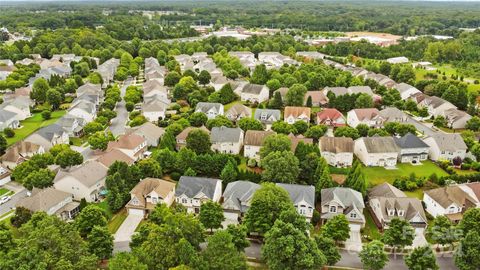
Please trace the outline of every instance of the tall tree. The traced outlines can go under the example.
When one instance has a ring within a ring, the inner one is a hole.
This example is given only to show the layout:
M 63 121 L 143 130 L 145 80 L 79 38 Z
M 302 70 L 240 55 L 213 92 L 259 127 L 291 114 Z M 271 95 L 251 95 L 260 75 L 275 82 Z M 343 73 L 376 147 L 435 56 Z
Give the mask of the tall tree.
M 100 259 L 106 259 L 111 257 L 113 249 L 113 237 L 106 226 L 94 226 L 92 230 L 89 234 L 87 238 L 89 251 L 94 254 Z
M 284 183 L 294 183 L 297 181 L 300 170 L 299 167 L 299 162 L 298 160 L 291 151 L 277 151 L 269 154 L 264 158 L 262 160 L 262 166 L 264 169 L 262 176 L 263 181 L 268 181 Z
M 477 225 L 480 224 L 480 208 L 469 208 L 464 214 L 462 219 L 460 222 L 458 227 L 463 230 L 464 235 L 471 231 L 475 231 L 480 234 L 480 227 Z
M 247 229 L 243 224 L 237 225 L 229 224 L 226 229 L 228 233 L 232 236 L 232 241 L 236 248 L 239 252 L 243 252 L 246 247 L 250 246 L 250 242 L 247 238 Z
M 352 167 L 352 168 L 349 172 L 345 181 L 344 186 L 351 188 L 361 193 L 364 195 L 366 194 L 367 186 L 366 179 L 362 169 L 362 165 L 357 161 L 355 161 L 355 163 Z
M 307 89 L 304 85 L 300 84 L 294 84 L 294 85 L 290 87 L 286 94 L 285 99 L 285 105 L 290 106 L 303 106 L 304 104 L 304 98 L 307 91 Z
M 368 270 L 380 270 L 384 268 L 388 261 L 388 256 L 384 249 L 384 244 L 377 240 L 375 240 L 365 245 L 359 255 L 364 268 Z
M 222 170 L 219 178 L 223 180 L 223 185 L 225 185 L 226 187 L 227 184 L 232 182 L 236 180 L 238 175 L 237 168 L 236 164 L 232 161 L 230 159 Z
M 129 252 L 121 252 L 116 254 L 109 260 L 108 267 L 109 270 L 122 270 L 126 269 L 133 270 L 148 270 L 147 265 L 140 261 L 133 253 Z
M 97 226 L 103 227 L 107 225 L 106 213 L 98 205 L 90 204 L 82 210 L 76 218 L 74 224 L 77 229 L 82 237 L 87 237 L 96 225 Z
M 239 252 L 235 246 L 233 242 L 233 237 L 228 232 L 224 230 L 219 230 L 213 235 L 208 238 L 207 248 L 203 251 L 202 256 L 203 260 L 208 267 L 208 269 L 215 270 L 231 269 L 236 270 L 246 270 L 247 268 L 245 255 Z
M 480 236 L 478 232 L 472 230 L 466 234 L 464 238 L 460 241 L 460 245 L 456 250 L 454 254 L 454 261 L 456 266 L 461 270 L 475 270 L 480 268 Z
M 383 243 L 393 247 L 393 254 L 398 247 L 402 248 L 413 243 L 415 232 L 413 228 L 408 221 L 399 219 L 394 217 L 390 222 L 389 227 L 385 231 L 382 239 Z
M 211 151 L 211 146 L 210 135 L 206 132 L 203 130 L 199 129 L 195 129 L 191 131 L 190 131 L 186 139 L 186 146 L 190 149 L 192 149 L 195 153 L 199 154 L 203 154 L 207 153 Z
M 409 254 L 405 256 L 405 263 L 410 270 L 423 269 L 438 270 L 439 268 L 438 263 L 437 265 L 436 257 L 433 251 L 430 246 L 424 246 L 422 247 L 417 247 L 412 250 Z
M 348 221 L 345 216 L 346 215 L 341 214 L 335 216 L 327 221 L 325 225 L 322 228 L 322 233 L 321 231 L 322 236 L 328 237 L 332 239 L 337 242 L 337 243 L 341 241 L 345 241 L 349 238 L 350 228 Z
M 221 205 L 219 203 L 211 201 L 208 201 L 204 203 L 201 206 L 199 217 L 200 222 L 204 225 L 205 228 L 209 228 L 211 232 L 215 229 L 222 227 L 222 223 L 225 219 Z
M 337 247 L 334 240 L 330 238 L 320 235 L 316 235 L 315 238 L 316 243 L 319 249 L 325 256 L 327 261 L 327 265 L 333 266 L 334 265 L 339 261 L 340 261 L 341 257 Z
M 433 221 L 431 225 L 429 225 L 427 229 L 426 234 L 432 241 L 434 243 L 444 245 L 450 245 L 454 242 L 458 240 L 460 236 L 458 231 L 449 219 L 445 216 L 437 216 Z
M 262 85 L 266 83 L 269 79 L 268 72 L 265 65 L 261 64 L 263 65 L 260 65 L 256 66 L 253 72 L 251 77 L 250 82 L 256 84 L 260 84 Z
M 288 137 L 288 136 L 281 134 L 273 134 L 275 135 L 270 135 L 266 137 L 264 141 L 260 150 L 260 156 L 262 159 L 272 152 L 279 151 L 289 151 L 291 148 L 291 141 Z

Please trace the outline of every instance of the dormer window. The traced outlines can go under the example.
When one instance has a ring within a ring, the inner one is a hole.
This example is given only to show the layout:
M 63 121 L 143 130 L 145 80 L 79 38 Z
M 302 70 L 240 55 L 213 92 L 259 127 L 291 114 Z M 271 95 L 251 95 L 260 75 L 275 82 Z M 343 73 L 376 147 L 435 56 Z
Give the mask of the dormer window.
M 336 206 L 330 206 L 329 212 L 334 213 L 336 213 Z
M 404 210 L 398 210 L 398 216 L 403 216 L 404 214 Z
M 186 198 L 182 198 L 182 203 L 185 204 L 187 203 L 187 199 Z
M 395 210 L 393 209 L 388 209 L 387 213 L 388 211 L 388 216 L 394 216 L 395 212 Z
M 357 218 L 357 214 L 355 213 L 351 213 L 350 216 L 352 218 Z

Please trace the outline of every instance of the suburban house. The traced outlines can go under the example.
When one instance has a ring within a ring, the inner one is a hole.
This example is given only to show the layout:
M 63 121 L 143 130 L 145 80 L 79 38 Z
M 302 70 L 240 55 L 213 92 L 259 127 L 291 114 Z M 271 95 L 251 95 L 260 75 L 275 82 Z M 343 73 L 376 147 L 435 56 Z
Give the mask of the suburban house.
M 105 180 L 107 176 L 108 168 L 99 162 L 97 161 L 88 161 L 83 164 L 66 169 L 60 169 L 54 179 L 54 183 L 53 185 L 55 189 L 74 194 L 73 195 L 75 200 L 79 201 L 84 198 L 88 202 L 94 202 L 99 200 L 101 196 L 105 195 Z
M 199 102 L 196 106 L 195 112 L 201 112 L 205 114 L 208 118 L 209 119 L 213 119 L 217 116 L 220 115 L 224 115 L 224 106 L 220 103 L 219 103 Z
M 149 97 L 157 95 L 163 97 L 163 99 L 168 99 L 168 89 L 164 86 L 162 81 L 158 79 L 152 79 L 143 83 L 143 91 L 144 97 Z
M 350 86 L 348 89 L 348 93 L 352 95 L 353 94 L 366 94 L 372 97 L 376 96 L 375 95 L 372 90 L 370 86 Z
M 395 57 L 386 59 L 386 63 L 387 62 L 391 64 L 402 64 L 410 62 L 408 61 L 410 60 L 406 57 L 402 56 L 398 57 Z
M 320 138 L 319 143 L 319 147 L 321 155 L 326 160 L 329 165 L 336 167 L 351 167 L 353 162 L 353 158 L 354 142 L 351 138 L 345 137 L 324 137 L 326 136 Z
M 244 143 L 244 157 L 258 161 L 260 160 L 260 148 L 261 148 L 266 137 L 271 136 L 269 135 L 277 134 L 273 131 L 263 131 L 251 130 L 247 130 L 245 134 Z
M 258 62 L 253 53 L 248 51 L 230 51 L 228 54 L 231 56 L 233 56 L 238 58 L 243 67 L 247 68 L 250 70 L 254 70 L 258 63 L 256 62 Z
M 280 87 L 280 88 L 274 91 L 273 94 L 273 98 L 277 92 L 281 94 L 280 95 L 282 99 L 282 101 L 285 101 L 286 95 L 289 89 L 290 88 L 284 87 Z
M 142 137 L 143 138 L 147 141 L 147 146 L 157 147 L 161 138 L 165 132 L 164 129 L 152 123 L 148 122 L 145 123 L 139 126 L 130 128 L 125 132 L 128 134 L 135 134 Z
M 219 127 L 214 127 L 212 128 L 210 136 L 212 144 L 211 147 L 212 151 L 216 151 L 222 153 L 235 154 L 239 154 L 242 148 L 244 139 L 244 133 L 242 129 L 238 128 L 230 128 L 223 126 Z
M 9 169 L 14 169 L 16 166 L 29 159 L 33 156 L 37 154 L 44 154 L 45 150 L 42 146 L 37 144 L 25 141 L 19 141 L 8 148 L 5 153 L 0 159 L 2 164 Z
M 301 134 L 295 136 L 292 132 L 288 136 L 291 142 L 291 151 L 294 153 L 299 143 L 309 144 L 313 144 L 314 143 L 312 138 L 307 138 L 305 137 Z
M 69 114 L 76 117 L 85 119 L 88 123 L 89 122 L 93 121 L 96 117 L 96 113 L 97 109 L 95 104 L 91 102 L 84 100 L 77 100 L 68 110 Z
M 227 111 L 225 115 L 230 121 L 236 122 L 241 119 L 244 118 L 251 118 L 252 116 L 252 109 L 248 107 L 247 107 L 240 103 L 236 103 L 228 110 Z
M 31 195 L 24 198 L 19 201 L 16 205 L 16 207 L 22 207 L 27 209 L 33 212 L 37 212 L 41 211 L 46 213 L 49 215 L 54 215 L 65 221 L 72 220 L 80 211 L 79 207 L 79 203 L 73 201 L 73 195 L 70 193 L 55 189 L 50 187 L 51 188 L 39 189 L 34 188 Z
M 229 83 L 229 81 L 226 77 L 221 74 L 217 74 L 213 76 L 212 75 L 209 84 L 209 86 L 211 86 L 216 90 L 214 91 L 218 91 L 221 89 L 227 84 Z M 233 86 L 232 89 L 233 91 Z
M 421 93 L 421 91 L 416 88 L 415 87 L 405 83 L 400 83 L 393 87 L 400 93 L 400 95 L 402 100 L 405 100 L 418 93 Z
M 238 224 L 241 220 L 249 208 L 252 198 L 254 194 L 261 186 L 253 182 L 245 181 L 235 181 L 228 184 L 223 193 L 223 201 L 222 205 L 224 212 L 225 221 L 224 222 L 224 226 L 230 224 Z
M 426 245 L 427 243 L 423 234 L 427 224 L 427 220 L 421 201 L 416 198 L 407 197 L 404 192 L 387 183 L 384 183 L 371 189 L 368 194 L 368 205 L 374 221 L 378 228 L 382 230 L 386 229 L 393 218 L 397 218 L 405 220 L 409 222 L 415 230 L 415 238 L 413 242 L 413 247 Z
M 284 121 L 288 123 L 289 124 L 293 124 L 298 121 L 303 121 L 307 123 L 307 124 L 310 122 L 311 108 L 305 107 L 298 107 L 286 106 L 284 112 Z
M 332 108 L 326 108 L 321 111 L 317 113 L 316 122 L 317 125 L 325 125 L 332 128 L 338 127 L 347 125 L 346 124 L 346 120 L 342 113 L 336 109 Z
M 101 85 L 99 84 L 85 83 L 85 84 L 77 88 L 76 92 L 77 96 L 80 96 L 86 94 L 95 94 L 101 96 L 103 91 L 102 92 Z
M 103 63 L 97 67 L 97 71 L 101 76 L 103 80 L 103 86 L 107 86 L 110 82 L 114 80 L 114 76 L 120 63 L 120 59 L 112 58 Z
M 200 211 L 201 204 L 206 201 L 210 201 L 219 202 L 221 198 L 222 192 L 222 181 L 218 179 L 199 177 L 181 176 L 177 185 L 175 192 L 176 203 L 181 204 L 187 208 L 187 213 L 193 213 L 198 214 Z
M 465 129 L 466 127 L 467 122 L 472 118 L 472 116 L 465 112 L 461 110 L 455 109 L 451 108 L 453 109 L 449 109 L 444 112 L 446 121 L 447 121 L 447 126 L 452 129 Z
M 0 131 L 2 131 L 6 128 L 17 129 L 20 125 L 20 123 L 18 119 L 17 118 L 17 114 L 13 112 L 2 109 L 0 109 Z
M 439 97 L 433 96 L 426 96 L 418 105 L 421 107 L 426 107 L 428 111 L 429 115 L 432 115 L 436 117 L 439 116 L 445 116 L 445 112 L 450 109 L 457 109 L 457 107 L 451 103 Z
M 465 211 L 470 208 L 480 207 L 480 182 L 476 182 L 474 183 L 468 183 L 442 187 L 425 191 L 424 194 L 423 201 L 425 205 L 425 210 L 434 217 L 444 215 L 453 222 L 457 222 L 461 220 Z
M 153 98 L 149 100 L 147 100 L 142 104 L 141 109 L 142 113 L 149 122 L 156 122 L 160 119 L 164 119 L 167 109 L 170 105 L 163 100 L 157 98 Z
M 446 160 L 451 161 L 455 158 L 459 157 L 463 160 L 465 157 L 468 149 L 460 134 L 454 133 L 436 133 L 426 137 L 423 141 L 429 146 L 429 156 L 431 160 L 435 161 L 442 160 Z
M 11 112 L 15 114 L 18 121 L 21 121 L 31 117 L 30 107 L 33 103 L 31 99 L 27 96 L 17 96 L 13 98 L 5 100 L 4 101 L 0 106 L 0 111 L 3 111 L 0 114 L 4 114 L 3 110 L 4 111 L 8 111 Z
M 84 118 L 79 117 L 72 115 L 68 113 L 61 118 L 55 123 L 59 125 L 68 133 L 69 138 L 70 137 L 79 137 L 83 135 L 83 129 L 87 122 Z
M 127 135 L 121 135 L 117 141 L 112 141 L 108 143 L 107 152 L 112 150 L 117 149 L 123 152 L 133 159 L 137 161 L 143 158 L 144 153 L 147 149 L 147 140 L 141 136 L 136 134 L 129 134 Z
M 254 119 L 255 119 L 261 122 L 266 128 L 268 130 L 270 129 L 272 124 L 277 121 L 282 119 L 281 118 L 281 114 L 280 110 L 272 109 L 256 109 L 254 115 Z
M 204 131 L 209 134 L 210 134 L 210 130 L 209 130 L 204 126 L 198 128 L 192 127 L 188 127 L 186 128 L 176 136 L 176 149 L 179 150 L 184 147 L 186 146 L 186 139 L 191 131 L 196 129 L 200 129 Z
M 269 90 L 267 86 L 263 85 L 249 83 L 244 86 L 240 95 L 241 100 L 244 101 L 254 103 L 261 103 L 268 100 L 269 96 Z
M 0 165 L 0 186 L 2 186 L 10 182 L 11 182 L 11 171 L 7 168 L 4 166 Z
M 295 208 L 299 214 L 305 217 L 309 223 L 312 217 L 313 217 L 313 213 L 315 208 L 315 187 L 310 185 L 287 184 L 281 183 L 276 183 L 276 185 L 283 188 L 288 192 L 291 199 Z
M 307 91 L 304 98 L 304 101 L 306 105 L 309 98 L 310 98 L 312 102 L 312 106 L 317 107 L 326 106 L 324 105 L 328 104 L 328 99 L 322 91 Z
M 345 87 L 325 87 L 323 91 L 325 96 L 328 96 L 328 92 L 329 94 L 331 92 L 335 97 L 340 96 L 348 94 L 348 89 Z
M 423 141 L 416 136 L 410 133 L 408 133 L 402 137 L 394 137 L 394 140 L 399 150 L 398 161 L 402 163 L 409 163 L 416 164 L 428 159 L 429 146 Z
M 287 56 L 282 55 L 278 52 L 261 52 L 259 53 L 258 54 L 258 58 L 259 62 L 264 63 L 268 70 L 269 69 L 277 69 L 281 67 L 286 64 L 287 65 L 297 65 L 298 63 L 297 61 Z
M 38 130 L 26 138 L 25 141 L 33 143 L 42 146 L 45 151 L 49 151 L 51 147 L 57 144 L 69 144 L 69 137 L 67 132 L 63 128 L 63 127 L 57 124 L 52 124 Z
M 401 122 L 399 123 L 407 122 L 410 120 L 409 116 L 404 112 L 395 107 L 387 107 L 379 112 L 379 115 L 384 119 L 384 123 L 391 122 Z
M 154 209 L 156 205 L 162 203 L 171 206 L 174 201 L 175 197 L 175 183 L 170 181 L 154 178 L 145 178 L 138 183 L 130 192 L 131 199 L 125 206 L 129 214 L 138 215 L 144 216 L 148 214 Z
M 106 152 L 99 156 L 96 160 L 102 164 L 107 167 L 110 167 L 116 161 L 124 162 L 125 163 L 129 165 L 130 165 L 134 164 L 136 160 L 135 160 L 131 157 L 125 153 L 118 149 L 113 149 L 107 152 Z
M 355 140 L 354 149 L 354 153 L 365 166 L 395 167 L 397 161 L 398 153 L 398 149 L 393 138 L 391 137 L 386 137 L 374 136 L 372 137 L 363 137 Z
M 366 220 L 363 214 L 363 211 L 365 207 L 362 194 L 359 192 L 350 188 L 338 187 L 321 189 L 321 220 L 323 225 L 330 219 L 338 215 L 345 215 L 345 216 L 349 223 L 350 231 L 350 235 L 345 244 L 346 246 L 361 249 L 361 228 L 365 227 Z
M 384 122 L 384 118 L 380 115 L 378 109 L 374 108 L 364 108 L 360 109 L 356 109 L 350 110 L 347 114 L 347 121 L 348 125 L 355 128 L 360 124 L 365 124 L 370 127 L 373 128 L 378 128 L 382 127 Z

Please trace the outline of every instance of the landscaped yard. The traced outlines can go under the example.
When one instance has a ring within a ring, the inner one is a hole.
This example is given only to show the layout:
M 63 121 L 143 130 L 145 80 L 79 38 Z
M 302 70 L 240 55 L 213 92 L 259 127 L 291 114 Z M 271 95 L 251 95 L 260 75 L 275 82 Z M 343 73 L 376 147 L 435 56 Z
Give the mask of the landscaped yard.
M 112 216 L 107 225 L 108 228 L 110 233 L 115 234 L 118 229 L 127 217 L 127 213 L 125 209 L 123 209 L 121 210 Z
M 54 123 L 66 113 L 66 111 L 54 111 L 51 115 L 51 119 L 45 120 L 42 118 L 41 113 L 37 113 L 33 114 L 30 118 L 21 121 L 21 128 L 15 130 L 15 136 L 12 138 L 7 138 L 7 142 L 9 146 L 25 138 L 39 129 Z
M 83 138 L 74 137 L 70 137 L 69 139 L 71 143 L 75 146 L 82 146 L 86 141 L 87 143 L 87 139 L 86 136 L 81 137 Z
M 0 197 L 9 192 L 9 190 L 5 188 L 0 188 Z
M 374 222 L 370 212 L 368 209 L 364 209 L 364 214 L 366 221 L 365 227 L 363 229 L 363 233 L 361 234 L 368 235 L 372 240 L 376 240 L 380 239 L 381 235 L 375 223 Z

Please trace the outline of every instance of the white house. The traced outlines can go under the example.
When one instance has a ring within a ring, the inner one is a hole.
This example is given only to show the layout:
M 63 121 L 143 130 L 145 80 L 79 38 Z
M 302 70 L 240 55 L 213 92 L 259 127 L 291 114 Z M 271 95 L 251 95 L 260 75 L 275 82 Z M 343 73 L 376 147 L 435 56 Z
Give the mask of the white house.
M 260 187 L 258 184 L 247 181 L 233 181 L 235 182 L 228 183 L 223 194 L 223 201 L 222 206 L 224 210 L 224 214 L 225 220 L 223 224 L 225 226 L 231 224 L 238 224 L 241 220 L 249 208 L 254 194 Z
M 138 183 L 130 192 L 131 199 L 125 206 L 127 209 L 129 214 L 145 216 L 153 210 L 157 204 L 165 204 L 170 207 L 174 201 L 175 193 L 175 183 L 173 182 L 155 178 L 145 178 Z
M 152 99 L 147 102 L 143 103 L 141 108 L 143 116 L 150 122 L 156 122 L 160 119 L 164 119 L 169 104 L 159 99 L 155 98 L 153 99 Z
M 234 122 L 236 122 L 243 118 L 251 118 L 252 116 L 252 109 L 242 104 L 238 103 L 235 103 L 225 114 L 225 116 L 230 120 Z
M 175 197 L 176 203 L 181 204 L 187 208 L 187 212 L 196 214 L 200 213 L 201 204 L 204 202 L 209 201 L 219 202 L 221 198 L 222 192 L 222 181 L 218 179 L 199 177 L 181 176 L 176 188 L 175 193 Z
M 263 131 L 249 130 L 245 133 L 244 146 L 244 157 L 251 159 L 254 159 L 258 161 L 260 160 L 260 148 L 261 148 L 266 137 L 267 137 L 276 133 L 272 131 Z
M 69 108 L 68 111 L 69 114 L 77 117 L 82 118 L 89 122 L 93 121 L 96 117 L 96 106 L 94 103 L 84 100 L 77 100 L 79 101 L 73 103 L 72 107 Z
M 418 93 L 421 93 L 421 91 L 416 88 L 415 87 L 405 83 L 400 83 L 393 87 L 400 93 L 400 95 L 402 100 L 405 100 Z
M 4 102 L 4 103 L 0 105 L 0 110 L 3 110 L 11 112 L 15 114 L 16 116 L 16 120 L 21 121 L 26 119 L 27 118 L 31 117 L 30 106 L 32 102 L 32 101 L 29 97 L 21 96 L 17 96 L 9 100 L 5 101 Z
M 394 167 L 397 162 L 398 153 L 398 149 L 393 138 L 391 137 L 384 137 L 375 136 L 371 137 L 363 137 L 356 140 L 355 139 L 354 150 L 355 155 L 359 158 L 361 162 L 367 166 Z
M 75 200 L 80 200 L 84 198 L 87 202 L 93 202 L 98 201 L 101 196 L 102 196 L 105 189 L 105 181 L 107 174 L 108 168 L 99 162 L 95 161 L 88 161 L 83 164 L 66 169 L 61 169 L 57 174 L 54 180 L 54 188 L 65 192 L 72 193 Z
M 356 127 L 360 124 L 365 124 L 370 127 L 374 128 L 378 128 L 382 127 L 384 122 L 384 118 L 379 113 L 378 109 L 374 108 L 365 108 L 361 109 L 354 109 L 348 112 L 347 115 L 347 124 L 352 127 Z
M 462 129 L 466 128 L 466 125 L 468 121 L 472 118 L 472 116 L 465 112 L 461 110 L 455 109 L 449 109 L 444 112 L 446 121 L 447 121 L 447 126 L 452 129 Z
M 224 106 L 220 103 L 219 103 L 199 102 L 196 106 L 195 112 L 201 112 L 205 114 L 208 118 L 209 119 L 213 119 L 217 116 L 220 115 L 224 115 Z
M 418 105 L 421 107 L 426 107 L 428 111 L 429 115 L 432 115 L 436 117 L 439 116 L 445 116 L 445 112 L 450 109 L 457 109 L 457 107 L 451 103 L 441 98 L 434 96 L 426 96 Z
M 298 121 L 303 121 L 307 123 L 307 125 L 310 121 L 311 113 L 311 108 L 305 107 L 300 107 L 286 106 L 284 112 L 284 121 L 288 123 L 289 124 L 293 124 Z
M 238 155 L 242 149 L 244 137 L 244 133 L 242 129 L 238 128 L 230 128 L 223 126 L 221 127 L 213 127 L 210 135 L 212 144 L 211 147 L 212 150 L 222 153 L 234 154 Z
M 49 151 L 52 146 L 59 144 L 69 144 L 69 136 L 67 132 L 63 128 L 63 127 L 57 124 L 52 124 L 38 130 L 26 138 L 25 141 L 33 143 L 42 146 L 45 151 Z
M 457 157 L 464 159 L 468 149 L 460 134 L 454 133 L 436 133 L 427 137 L 423 140 L 429 147 L 429 155 L 430 159 L 434 161 L 441 160 L 446 160 L 451 161 Z
M 117 141 L 111 141 L 108 143 L 107 152 L 112 150 L 117 149 L 123 152 L 128 155 L 132 159 L 137 161 L 143 158 L 144 153 L 147 149 L 147 140 L 141 136 L 133 133 L 126 135 L 121 135 Z
M 386 59 L 387 62 L 391 64 L 399 64 L 408 63 L 409 61 L 410 60 L 406 57 L 403 56 L 399 57 L 395 57 Z
M 282 119 L 281 118 L 281 114 L 280 110 L 272 109 L 256 109 L 254 115 L 254 119 L 260 121 L 266 128 L 268 130 L 270 129 L 272 124 L 277 121 Z
M 321 137 L 319 141 L 319 145 L 321 156 L 326 160 L 329 165 L 337 167 L 348 167 L 352 166 L 353 160 L 353 155 L 354 143 L 351 138 L 343 137 Z
M 17 119 L 17 115 L 13 112 L 1 109 L 0 110 L 0 131 L 2 131 L 6 128 L 16 129 L 17 128 L 20 126 L 20 122 Z
M 428 159 L 429 146 L 423 141 L 416 136 L 410 133 L 408 133 L 402 137 L 394 137 L 395 142 L 399 150 L 398 161 L 402 163 L 411 163 L 416 164 Z
M 315 186 L 305 185 L 291 184 L 277 183 L 276 185 L 281 187 L 285 189 L 289 194 L 290 198 L 292 201 L 295 208 L 299 214 L 305 217 L 309 223 L 312 217 L 313 217 L 313 213 L 315 208 Z
M 246 84 L 243 88 L 240 96 L 242 101 L 246 101 L 254 103 L 261 103 L 268 100 L 269 96 L 269 88 L 264 85 L 253 84 L 249 83 L 250 84 Z

